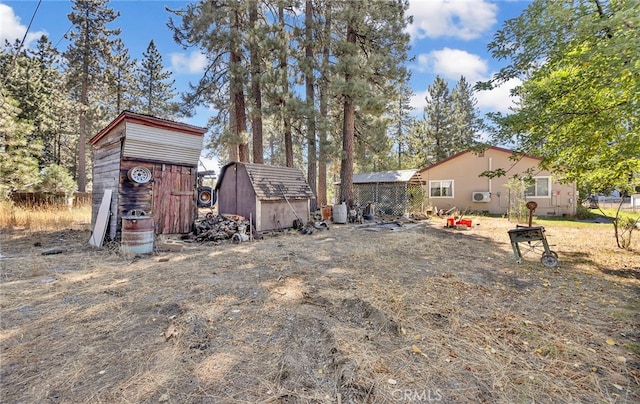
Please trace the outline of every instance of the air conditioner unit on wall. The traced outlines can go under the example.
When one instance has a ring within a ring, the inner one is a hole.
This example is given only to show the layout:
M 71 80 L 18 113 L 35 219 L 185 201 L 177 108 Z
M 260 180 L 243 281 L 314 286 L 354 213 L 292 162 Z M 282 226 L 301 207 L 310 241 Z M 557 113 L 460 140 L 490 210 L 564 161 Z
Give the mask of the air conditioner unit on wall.
M 472 195 L 472 201 L 475 202 L 490 202 L 491 200 L 491 193 L 489 192 L 473 192 Z

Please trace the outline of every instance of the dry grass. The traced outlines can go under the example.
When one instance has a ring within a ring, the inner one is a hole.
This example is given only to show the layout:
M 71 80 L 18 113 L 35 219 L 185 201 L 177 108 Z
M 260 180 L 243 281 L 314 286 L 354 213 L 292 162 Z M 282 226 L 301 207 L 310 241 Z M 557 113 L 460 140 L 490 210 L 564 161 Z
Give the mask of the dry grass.
M 85 245 L 90 233 L 70 230 L 51 232 L 4 231 L 0 306 L 2 310 L 0 344 L 2 356 L 0 396 L 7 402 L 69 402 L 372 403 L 431 401 L 507 403 L 520 402 L 603 402 L 628 403 L 640 401 L 640 268 L 637 242 L 631 252 L 616 249 L 611 226 L 549 226 L 546 237 L 561 259 L 557 269 L 544 268 L 534 254 L 526 254 L 524 263 L 516 265 L 506 231 L 515 226 L 501 219 L 475 218 L 476 227 L 466 231 L 445 229 L 438 219 L 399 231 L 376 227 L 338 226 L 307 237 L 295 234 L 272 235 L 254 243 L 189 245 L 183 252 L 145 257 L 122 256 L 110 249 L 92 250 Z M 39 251 L 50 246 L 65 246 L 65 254 L 42 257 Z
M 64 207 L 56 206 L 34 207 L 29 208 L 19 207 L 8 201 L 0 201 L 0 228 L 5 229 L 21 229 L 38 231 L 74 228 L 88 228 L 91 220 L 91 205 L 85 205 L 78 207 Z

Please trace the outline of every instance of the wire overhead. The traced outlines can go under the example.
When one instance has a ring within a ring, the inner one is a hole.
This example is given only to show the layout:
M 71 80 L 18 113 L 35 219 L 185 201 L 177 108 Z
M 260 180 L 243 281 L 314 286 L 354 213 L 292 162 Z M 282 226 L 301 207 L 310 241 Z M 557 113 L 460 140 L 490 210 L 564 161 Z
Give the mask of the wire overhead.
M 15 54 L 14 54 L 11 66 L 5 77 L 3 81 L 2 87 L 4 87 L 15 65 L 18 56 L 21 51 L 32 24 L 34 20 L 40 6 L 43 0 L 39 0 L 37 5 L 32 15 L 26 30 L 22 39 Z

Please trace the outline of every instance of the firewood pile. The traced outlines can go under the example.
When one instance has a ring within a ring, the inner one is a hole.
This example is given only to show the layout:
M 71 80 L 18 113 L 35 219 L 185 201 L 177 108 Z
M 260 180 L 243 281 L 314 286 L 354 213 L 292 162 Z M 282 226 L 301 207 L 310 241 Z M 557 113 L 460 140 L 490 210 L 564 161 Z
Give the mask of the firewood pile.
M 205 218 L 197 220 L 195 224 L 195 240 L 200 242 L 207 241 L 219 241 L 231 239 L 233 241 L 245 241 L 249 239 L 250 223 L 247 219 L 242 216 L 236 215 L 225 215 L 221 214 L 215 215 L 208 213 Z

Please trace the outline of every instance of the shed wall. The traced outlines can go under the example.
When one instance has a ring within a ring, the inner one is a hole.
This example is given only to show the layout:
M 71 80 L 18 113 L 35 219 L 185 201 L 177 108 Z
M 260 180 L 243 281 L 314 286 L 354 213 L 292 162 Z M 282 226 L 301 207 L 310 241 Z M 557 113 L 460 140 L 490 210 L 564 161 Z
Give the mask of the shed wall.
M 119 187 L 118 191 L 119 195 L 118 206 L 117 231 L 120 232 L 122 227 L 121 220 L 123 216 L 129 215 L 132 210 L 140 210 L 149 215 L 153 215 L 152 197 L 153 191 L 153 182 L 151 181 L 144 184 L 135 183 L 128 178 L 128 172 L 131 168 L 139 166 L 147 168 L 153 173 L 154 167 L 153 163 L 122 159 L 119 174 Z
M 96 222 L 98 213 L 105 189 L 112 189 L 111 214 L 109 220 L 109 233 L 106 235 L 111 239 L 115 238 L 118 225 L 118 201 L 119 175 L 122 143 L 121 138 L 124 134 L 124 125 L 119 125 L 106 137 L 94 146 L 92 202 L 92 229 Z
M 196 185 L 197 168 L 177 165 L 155 163 L 153 170 L 153 204 L 154 220 L 157 234 L 182 234 L 189 233 L 197 216 L 196 195 Z
M 219 183 L 218 194 L 218 211 L 221 213 L 235 214 L 256 220 L 256 196 L 249 178 L 246 169 L 243 165 L 235 164 L 228 167 L 225 173 L 223 180 Z M 256 231 L 260 231 L 257 226 Z
M 203 137 L 191 134 L 181 133 L 165 129 L 148 126 L 135 123 L 126 123 L 126 139 L 124 145 L 123 156 L 134 159 L 141 159 L 187 165 L 188 166 L 197 165 L 200 155 L 202 147 Z
M 196 167 L 190 167 L 178 165 L 124 159 L 121 164 L 118 215 L 117 230 L 121 230 L 121 217 L 127 215 L 133 210 L 141 210 L 154 217 L 155 234 L 181 234 L 190 233 L 197 214 L 195 202 Z M 152 173 L 153 180 L 145 184 L 139 184 L 132 181 L 128 178 L 128 170 L 137 166 L 148 168 Z
M 309 200 L 289 200 L 290 205 L 283 199 L 278 201 L 261 201 L 259 204 L 259 222 L 256 222 L 256 230 L 261 231 L 278 230 L 284 228 L 289 228 L 293 227 L 294 222 L 299 217 L 306 224 L 309 217 L 310 205 Z

